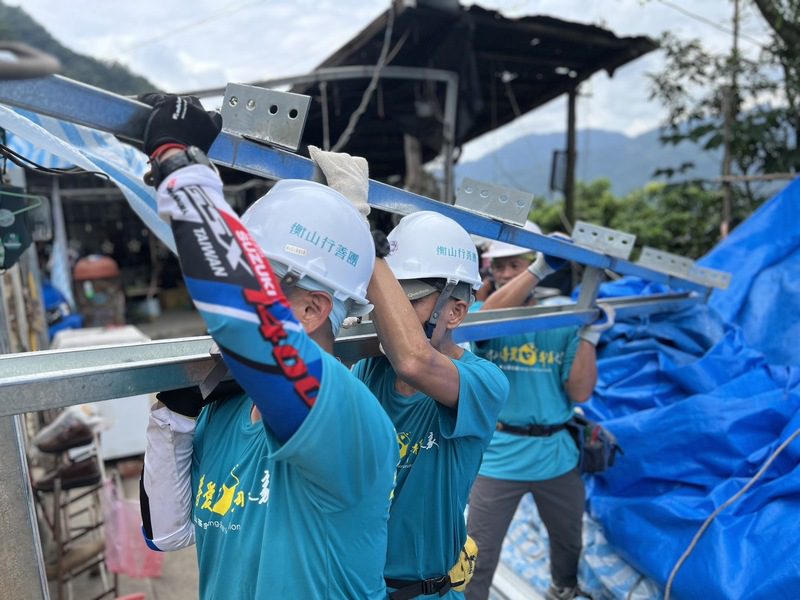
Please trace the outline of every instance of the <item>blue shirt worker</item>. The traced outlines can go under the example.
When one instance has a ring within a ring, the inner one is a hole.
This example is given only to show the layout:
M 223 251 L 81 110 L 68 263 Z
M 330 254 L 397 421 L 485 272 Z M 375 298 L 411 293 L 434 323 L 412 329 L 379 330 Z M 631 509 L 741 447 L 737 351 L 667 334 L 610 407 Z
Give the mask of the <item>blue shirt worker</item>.
M 143 528 L 150 547 L 166 551 L 196 543 L 202 599 L 386 598 L 384 571 L 390 498 L 398 456 L 394 428 L 373 393 L 332 355 L 333 341 L 345 317 L 369 311 L 366 292 L 374 264 L 374 241 L 360 214 L 341 194 L 324 185 L 303 181 L 281 180 L 239 219 L 223 198 L 221 180 L 204 155 L 220 127 L 193 99 L 157 95 L 146 98 L 154 107 L 147 124 L 144 148 L 150 154 L 159 213 L 171 225 L 187 287 L 227 365 L 243 391 L 226 394 L 204 407 L 192 398 L 178 399 L 168 394 L 152 407 L 142 483 Z
M 422 211 L 404 217 L 388 237 L 390 255 L 377 261 L 367 295 L 374 306 L 372 316 L 384 356 L 362 360 L 354 366 L 354 372 L 375 394 L 395 425 L 400 456 L 389 522 L 389 545 L 385 573 L 391 600 L 427 597 L 463 598 L 463 590 L 474 569 L 476 549 L 467 536 L 464 512 L 470 490 L 508 392 L 508 383 L 500 368 L 453 343 L 452 332 L 462 322 L 480 284 L 476 250 L 467 232 L 453 220 L 433 212 Z
M 476 353 L 498 365 L 507 376 L 510 386 L 509 400 L 498 417 L 497 430 L 486 453 L 470 497 L 468 519 L 468 532 L 476 541 L 481 551 L 475 574 L 466 594 L 468 600 L 487 600 L 506 532 L 521 499 L 527 493 L 532 493 L 540 515 L 549 535 L 550 549 L 551 585 L 545 597 L 549 600 L 564 600 L 578 597 L 577 567 L 582 547 L 582 522 L 585 500 L 585 492 L 578 466 L 578 449 L 564 425 L 573 416 L 573 403 L 589 400 L 597 380 L 596 346 L 602 331 L 613 324 L 613 313 L 609 312 L 604 323 L 581 328 L 569 327 L 507 336 L 476 343 Z M 535 305 L 534 289 L 539 282 L 560 267 L 565 261 L 510 244 L 494 241 L 484 256 L 491 259 L 491 272 L 497 290 L 478 308 L 482 310 Z M 529 222 L 525 228 L 534 232 L 535 224 Z

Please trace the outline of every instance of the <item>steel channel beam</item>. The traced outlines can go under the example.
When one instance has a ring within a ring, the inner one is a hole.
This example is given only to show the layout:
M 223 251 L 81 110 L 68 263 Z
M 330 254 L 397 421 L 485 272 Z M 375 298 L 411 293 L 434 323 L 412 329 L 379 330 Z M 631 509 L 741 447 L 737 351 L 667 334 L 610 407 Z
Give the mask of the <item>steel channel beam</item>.
M 399 214 L 406 214 L 420 210 L 432 210 L 454 219 L 470 233 L 529 248 L 586 265 L 665 284 L 671 287 L 706 293 L 709 288 L 704 285 L 542 235 L 381 183 L 370 179 L 369 204 L 375 208 Z M 109 132 L 131 141 L 140 140 L 149 107 L 136 101 L 58 76 L 52 76 L 36 80 L 0 82 L 0 103 L 21 107 L 42 114 Z M 270 179 L 296 178 L 310 180 L 314 179 L 314 165 L 309 159 L 222 132 L 209 151 L 209 156 L 215 163 Z
M 55 350 L 0 356 L 0 417 L 22 413 L 198 385 L 213 366 L 209 352 L 211 337 L 200 337 L 93 348 Z M 590 323 L 598 317 L 598 308 L 581 308 L 573 305 L 508 309 L 470 313 L 462 326 L 457 329 L 454 337 L 458 342 L 479 340 L 506 335 Z M 668 294 L 655 296 L 610 299 L 607 303 L 614 306 L 619 318 L 674 311 L 701 301 L 697 295 L 683 294 Z M 337 339 L 335 353 L 346 361 L 377 354 L 377 341 L 372 323 L 362 323 Z

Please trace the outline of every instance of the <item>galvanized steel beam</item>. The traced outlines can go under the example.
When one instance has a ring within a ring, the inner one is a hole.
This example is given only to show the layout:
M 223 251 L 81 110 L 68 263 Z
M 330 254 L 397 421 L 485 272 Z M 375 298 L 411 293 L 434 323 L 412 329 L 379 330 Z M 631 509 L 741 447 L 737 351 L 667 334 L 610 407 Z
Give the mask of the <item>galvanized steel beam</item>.
M 399 214 L 406 214 L 419 210 L 432 210 L 457 220 L 469 233 L 522 246 L 586 265 L 665 284 L 672 287 L 706 293 L 710 287 L 692 279 L 636 264 L 504 223 L 378 182 L 370 180 L 369 203 L 373 207 Z M 112 133 L 131 142 L 141 139 L 149 107 L 133 100 L 58 76 L 52 76 L 36 80 L 0 82 L 0 102 Z M 314 165 L 309 159 L 260 144 L 223 132 L 217 138 L 208 155 L 215 163 L 270 179 L 296 178 L 310 180 L 314 179 Z
M 200 384 L 214 364 L 209 352 L 212 342 L 210 336 L 101 347 L 55 350 L 0 356 L 0 417 L 17 414 L 186 387 Z M 571 305 L 507 309 L 470 313 L 462 326 L 455 331 L 454 339 L 458 342 L 482 340 L 505 335 L 590 323 L 598 317 L 598 309 Z M 619 318 L 678 310 L 699 301 L 699 296 L 687 294 L 671 294 L 659 296 L 610 299 L 606 302 L 614 307 Z M 336 341 L 335 354 L 347 362 L 377 354 L 377 340 L 373 325 L 367 322 L 349 330 Z

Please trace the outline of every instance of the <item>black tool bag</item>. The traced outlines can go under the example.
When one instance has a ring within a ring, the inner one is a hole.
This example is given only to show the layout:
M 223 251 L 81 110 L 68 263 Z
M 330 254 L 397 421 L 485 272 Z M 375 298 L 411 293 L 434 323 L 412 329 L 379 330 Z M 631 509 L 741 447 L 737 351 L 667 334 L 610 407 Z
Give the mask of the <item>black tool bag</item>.
M 625 455 L 613 434 L 601 425 L 587 418 L 583 415 L 576 413 L 571 420 L 566 423 L 566 427 L 575 442 L 579 452 L 579 466 L 582 473 L 595 473 L 602 472 L 614 465 L 617 451 Z

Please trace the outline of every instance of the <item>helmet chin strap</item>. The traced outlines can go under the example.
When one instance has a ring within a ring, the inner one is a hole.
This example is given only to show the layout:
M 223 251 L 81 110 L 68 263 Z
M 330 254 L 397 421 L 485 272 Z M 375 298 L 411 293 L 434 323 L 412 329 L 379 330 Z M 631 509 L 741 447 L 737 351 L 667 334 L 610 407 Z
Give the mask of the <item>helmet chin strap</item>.
M 284 295 L 288 298 L 291 292 L 296 286 L 302 275 L 296 271 L 290 268 L 285 275 L 281 278 L 280 283 L 281 288 Z
M 424 325 L 424 329 L 426 337 L 431 340 L 439 318 L 445 305 L 450 298 L 452 292 L 458 283 L 458 281 L 448 280 L 446 284 L 440 293 L 439 297 L 430 316 Z

